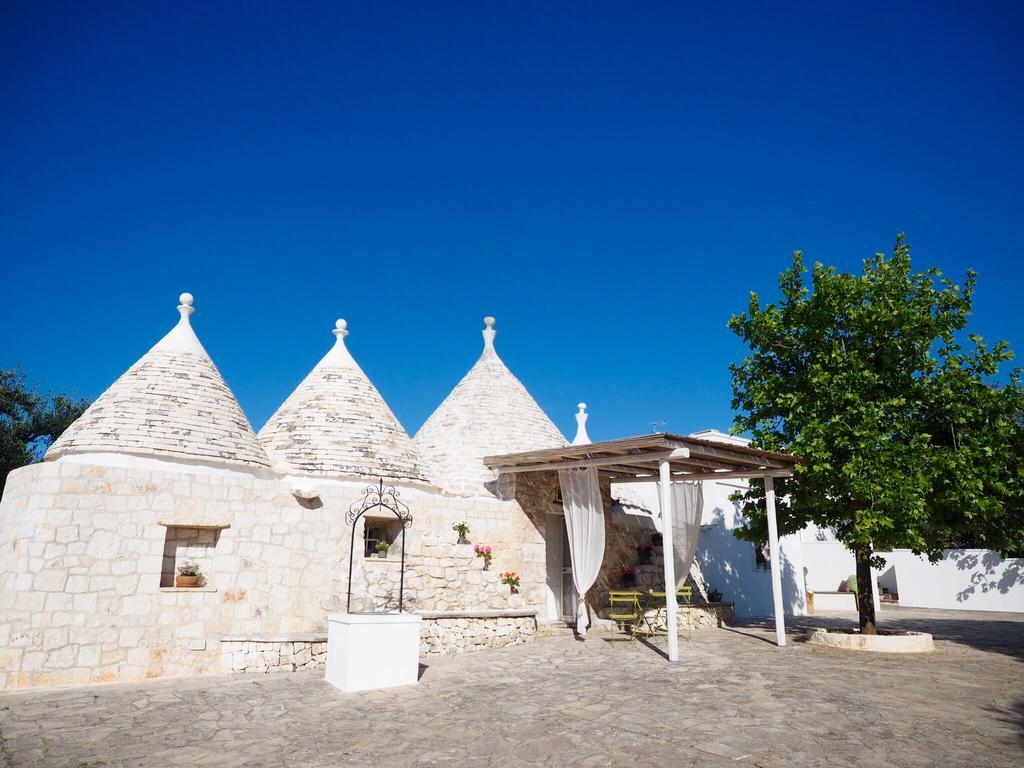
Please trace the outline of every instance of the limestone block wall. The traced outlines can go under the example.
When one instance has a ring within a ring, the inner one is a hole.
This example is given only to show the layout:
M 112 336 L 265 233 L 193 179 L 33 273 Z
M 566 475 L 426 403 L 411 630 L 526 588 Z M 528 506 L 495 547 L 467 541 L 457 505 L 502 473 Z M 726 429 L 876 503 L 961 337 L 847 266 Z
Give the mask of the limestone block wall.
M 452 655 L 528 643 L 536 637 L 536 618 L 532 616 L 496 616 L 485 618 L 463 617 L 441 617 L 424 619 L 421 630 L 421 656 Z
M 484 560 L 474 554 L 473 545 L 459 545 L 443 543 L 431 537 L 423 545 L 418 556 L 410 558 L 405 575 L 404 608 L 409 611 L 484 608 L 520 608 L 526 604 L 522 594 L 511 594 L 509 587 L 499 581 L 499 572 L 493 567 L 484 571 Z M 396 556 L 384 560 L 367 559 L 364 564 L 365 592 L 375 607 L 398 608 L 400 560 Z
M 453 655 L 528 643 L 536 638 L 537 627 L 535 615 L 527 611 L 513 610 L 502 616 L 500 611 L 452 611 L 454 615 L 428 614 L 424 616 L 421 631 L 421 656 Z M 326 664 L 327 646 L 327 633 L 291 636 L 230 636 L 223 638 L 220 647 L 220 671 L 224 673 L 249 674 L 262 674 L 303 670 L 323 670 Z
M 220 671 L 226 673 L 259 674 L 305 670 L 324 670 L 326 666 L 327 642 L 326 635 L 311 635 L 298 637 L 272 637 L 260 639 L 248 639 L 241 637 L 234 639 L 224 639 L 220 645 Z
M 319 484 L 320 498 L 312 502 L 297 500 L 282 479 L 239 472 L 194 473 L 174 464 L 165 469 L 124 468 L 58 461 L 24 467 L 8 476 L 0 513 L 0 688 L 47 687 L 97 682 L 216 673 L 222 670 L 222 636 L 324 632 L 327 612 L 343 610 L 347 584 L 350 534 L 344 515 L 366 483 L 340 482 Z M 514 500 L 450 497 L 424 486 L 400 489 L 415 519 L 407 534 L 407 599 L 416 608 L 540 608 L 545 602 L 545 548 L 542 527 Z M 358 529 L 352 593 L 362 602 L 388 601 L 394 590 L 396 563 L 363 558 Z M 181 590 L 165 586 L 168 549 L 191 553 L 203 540 L 205 588 Z M 457 546 L 452 522 L 468 522 L 472 541 L 493 546 L 492 570 L 485 572 L 469 546 Z M 496 581 L 503 570 L 517 570 L 523 582 L 520 596 Z
M 188 562 L 198 564 L 207 578 L 212 576 L 216 563 L 215 556 L 220 530 L 215 528 L 198 528 L 169 526 L 167 530 L 163 555 L 163 563 L 160 583 L 160 587 L 174 587 L 178 567 Z

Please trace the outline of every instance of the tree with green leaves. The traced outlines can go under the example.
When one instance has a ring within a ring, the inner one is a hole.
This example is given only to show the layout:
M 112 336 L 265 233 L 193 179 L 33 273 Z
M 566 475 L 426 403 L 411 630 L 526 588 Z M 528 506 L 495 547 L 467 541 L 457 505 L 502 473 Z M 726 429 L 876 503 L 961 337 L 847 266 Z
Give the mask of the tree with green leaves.
M 24 374 L 17 371 L 0 370 L 0 494 L 2 494 L 8 473 L 15 469 L 40 459 L 50 445 L 89 405 L 88 401 L 61 394 L 56 395 L 39 393 L 28 386 Z
M 751 349 L 744 361 L 731 367 L 736 432 L 749 432 L 756 447 L 790 452 L 803 458 L 793 477 L 779 482 L 779 533 L 795 533 L 811 523 L 832 530 L 855 556 L 861 631 L 877 633 L 870 568 L 885 565 L 876 553 L 904 547 L 935 562 L 952 541 L 965 539 L 1003 553 L 1024 550 L 1024 395 L 1020 370 L 1000 371 L 1013 356 L 1006 341 L 988 345 L 978 335 L 966 335 L 976 284 L 976 273 L 969 271 L 963 286 L 943 277 L 937 268 L 913 272 L 909 247 L 901 234 L 890 257 L 878 254 L 864 262 L 863 274 L 846 274 L 816 262 L 808 274 L 801 252 L 795 253 L 792 267 L 780 275 L 781 300 L 767 306 L 753 293 L 746 313 L 732 317 L 728 325 Z M 747 524 L 737 532 L 742 539 L 765 541 L 767 528 L 761 485 L 755 482 L 742 498 Z

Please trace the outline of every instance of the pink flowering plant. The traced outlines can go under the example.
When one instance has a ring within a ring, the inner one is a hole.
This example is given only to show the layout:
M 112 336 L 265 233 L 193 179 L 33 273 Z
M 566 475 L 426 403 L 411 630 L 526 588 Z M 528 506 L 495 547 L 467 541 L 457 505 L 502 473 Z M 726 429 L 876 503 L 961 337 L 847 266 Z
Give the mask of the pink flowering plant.
M 492 549 L 489 545 L 477 544 L 474 548 L 476 555 L 484 559 L 485 568 L 489 566 L 492 556 Z
M 619 576 L 620 584 L 627 587 L 632 586 L 635 584 L 637 570 L 633 565 L 622 565 L 619 570 Z
M 501 583 L 506 584 L 515 589 L 520 586 L 520 578 L 516 571 L 508 571 L 510 572 L 505 572 L 500 575 L 500 579 Z

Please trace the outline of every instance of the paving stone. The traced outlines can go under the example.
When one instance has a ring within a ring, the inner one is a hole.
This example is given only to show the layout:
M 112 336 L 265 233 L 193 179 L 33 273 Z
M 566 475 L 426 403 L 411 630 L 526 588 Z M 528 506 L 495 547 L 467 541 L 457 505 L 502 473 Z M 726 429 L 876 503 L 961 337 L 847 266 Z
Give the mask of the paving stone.
M 1024 763 L 1024 615 L 886 608 L 881 615 L 886 626 L 931 630 L 936 638 L 936 652 L 914 656 L 850 652 L 798 642 L 808 627 L 849 623 L 849 618 L 821 616 L 791 622 L 791 647 L 775 648 L 771 622 L 754 622 L 731 629 L 708 629 L 681 643 L 679 664 L 666 663 L 662 643 L 611 642 L 608 635 L 591 634 L 584 642 L 562 637 L 544 637 L 531 644 L 467 655 L 426 659 L 419 686 L 346 695 L 328 685 L 316 671 L 251 678 L 231 675 L 93 686 L 57 691 L 16 691 L 0 695 L 0 768 L 207 766 L 257 768 L 275 766 L 612 766 L 873 766 L 1016 767 Z

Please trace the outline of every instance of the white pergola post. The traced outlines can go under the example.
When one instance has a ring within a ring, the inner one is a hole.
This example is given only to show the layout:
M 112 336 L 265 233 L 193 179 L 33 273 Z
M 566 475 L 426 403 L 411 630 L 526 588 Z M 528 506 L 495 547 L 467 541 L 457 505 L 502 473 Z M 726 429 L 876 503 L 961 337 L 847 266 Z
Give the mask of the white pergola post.
M 659 462 L 659 479 L 660 505 L 662 520 L 663 558 L 667 616 L 668 650 L 669 662 L 678 661 L 678 626 L 676 592 L 676 580 L 674 564 L 673 529 L 673 497 L 671 483 L 670 461 L 662 458 Z
M 769 549 L 774 616 L 777 641 L 777 646 L 782 647 L 786 645 L 783 602 L 782 597 L 781 570 L 781 554 L 779 549 L 774 484 L 774 479 L 767 475 L 764 479 L 769 539 Z

